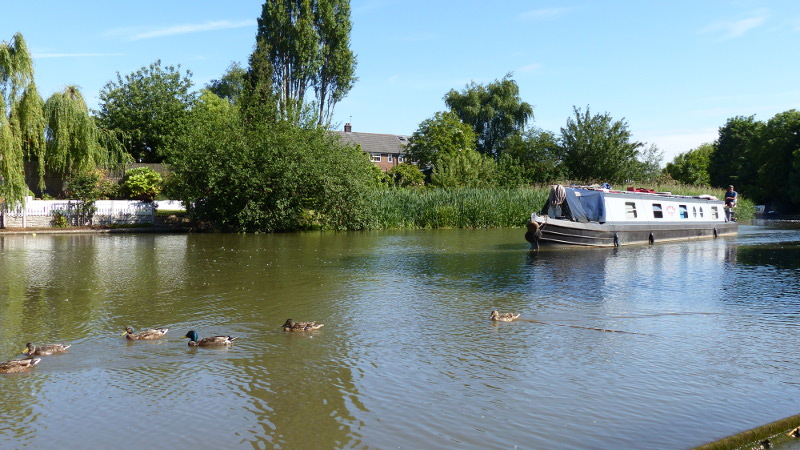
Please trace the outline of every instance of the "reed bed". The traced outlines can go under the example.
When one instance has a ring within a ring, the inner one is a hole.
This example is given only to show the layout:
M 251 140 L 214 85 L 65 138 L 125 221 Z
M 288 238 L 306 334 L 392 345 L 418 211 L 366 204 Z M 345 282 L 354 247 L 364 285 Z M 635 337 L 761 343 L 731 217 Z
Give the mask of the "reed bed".
M 367 229 L 469 228 L 521 227 L 525 225 L 531 213 L 540 209 L 547 199 L 550 187 L 541 188 L 491 189 L 469 188 L 443 189 L 391 189 L 376 191 L 369 196 L 367 208 L 368 212 Z
M 401 188 L 377 190 L 371 193 L 367 200 L 365 229 L 407 229 L 524 227 L 531 213 L 540 211 L 549 196 L 550 185 L 522 188 Z M 629 186 L 644 187 L 660 192 L 670 192 L 676 195 L 687 195 L 694 196 L 708 194 L 723 199 L 725 194 L 725 189 L 707 187 L 676 184 L 640 185 Z M 740 218 L 752 217 L 754 210 L 753 203 L 740 197 L 737 215 Z M 629 185 L 615 188 L 625 190 Z

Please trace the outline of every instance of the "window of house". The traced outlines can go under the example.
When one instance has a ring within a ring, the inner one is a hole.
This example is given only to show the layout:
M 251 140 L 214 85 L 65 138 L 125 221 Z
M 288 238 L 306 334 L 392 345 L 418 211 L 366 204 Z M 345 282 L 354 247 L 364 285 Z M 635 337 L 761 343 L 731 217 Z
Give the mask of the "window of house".
M 381 154 L 379 153 L 372 153 L 371 152 L 370 157 L 371 162 L 381 162 Z
M 387 157 L 387 161 L 390 163 L 394 162 L 393 161 L 393 156 L 392 154 L 388 154 Z
M 625 204 L 626 218 L 636 218 L 637 216 L 636 206 L 634 202 L 626 202 Z
M 404 161 L 404 156 L 402 155 L 398 155 L 397 158 L 398 163 L 403 163 Z
M 687 205 L 679 205 L 679 217 L 683 219 L 687 219 L 689 217 Z
M 653 214 L 654 218 L 663 218 L 663 212 L 662 205 L 654 202 L 653 207 Z

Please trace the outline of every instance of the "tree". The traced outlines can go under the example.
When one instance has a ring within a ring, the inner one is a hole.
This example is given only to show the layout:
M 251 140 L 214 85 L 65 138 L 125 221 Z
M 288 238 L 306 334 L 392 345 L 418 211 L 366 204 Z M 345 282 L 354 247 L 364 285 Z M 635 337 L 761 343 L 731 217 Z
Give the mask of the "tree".
M 63 91 L 55 93 L 45 102 L 43 110 L 46 124 L 46 150 L 38 155 L 40 179 L 40 189 L 44 190 L 44 172 L 51 172 L 65 177 L 69 177 L 90 171 L 98 167 L 115 167 L 130 161 L 130 157 L 124 151 L 120 142 L 113 136 L 108 136 L 106 131 L 98 129 L 79 90 L 73 86 L 67 86 Z
M 556 136 L 551 132 L 533 128 L 522 134 L 514 134 L 507 139 L 505 148 L 498 162 L 498 174 L 500 184 L 507 186 L 522 186 L 537 183 L 545 183 L 565 178 L 562 150 L 558 143 Z
M 758 189 L 751 192 L 750 196 L 760 202 L 773 201 L 779 210 L 785 212 L 792 212 L 800 211 L 800 194 L 788 186 L 796 186 L 800 179 L 800 111 L 791 110 L 774 115 L 761 130 L 759 154 L 753 156 L 758 167 L 757 183 L 755 183 Z
M 423 172 L 415 165 L 407 163 L 401 163 L 389 169 L 388 174 L 393 181 L 395 186 L 400 187 L 419 187 L 424 186 L 425 176 Z
M 490 187 L 494 185 L 496 174 L 496 163 L 492 157 L 480 153 L 473 149 L 469 149 L 462 152 L 440 155 L 431 175 L 431 185 L 444 188 L 463 187 Z
M 724 126 L 719 128 L 719 136 L 715 144 L 715 148 L 710 158 L 709 167 L 710 183 L 715 186 L 726 186 L 730 184 L 736 185 L 738 192 L 747 194 L 751 189 L 757 189 L 756 173 L 757 165 L 753 158 L 757 151 L 759 137 L 764 124 L 753 117 L 738 116 L 728 120 Z
M 190 70 L 181 75 L 180 66 L 161 66 L 161 61 L 157 60 L 147 67 L 143 67 L 124 78 L 117 72 L 117 81 L 107 83 L 100 93 L 100 110 L 98 115 L 100 123 L 105 129 L 121 131 L 129 142 L 129 151 L 138 162 L 161 162 L 167 149 L 174 143 L 176 136 L 182 132 L 188 114 L 196 95 L 190 91 L 192 84 Z
M 433 118 L 424 120 L 410 138 L 407 152 L 408 156 L 422 168 L 427 169 L 435 166 L 440 158 L 445 155 L 453 155 L 475 149 L 476 141 L 476 135 L 470 126 L 462 122 L 454 112 L 436 112 Z
M 222 98 L 233 104 L 237 104 L 245 88 L 246 83 L 247 71 L 241 67 L 238 63 L 232 63 L 228 68 L 226 72 L 219 80 L 215 79 L 207 84 L 207 89 Z
M 301 123 L 307 96 L 312 88 L 316 96 L 313 101 L 317 125 L 329 123 L 335 104 L 346 96 L 356 80 L 355 76 L 356 58 L 349 46 L 351 29 L 349 0 L 267 0 L 262 7 L 262 14 L 258 21 L 255 50 L 251 56 L 251 76 L 264 77 L 270 75 L 269 84 L 278 99 L 277 105 L 279 118 L 295 124 Z M 249 88 L 259 87 L 259 80 L 250 80 Z M 262 66 L 253 68 L 253 61 Z
M 570 177 L 582 181 L 605 181 L 613 183 L 623 182 L 635 176 L 638 162 L 639 150 L 644 144 L 631 140 L 631 135 L 624 120 L 616 121 L 607 113 L 591 116 L 588 105 L 584 114 L 578 107 L 573 107 L 575 117 L 567 120 L 566 127 L 562 128 L 560 141 L 564 154 L 564 163 Z
M 339 139 L 322 129 L 302 129 L 285 122 L 255 124 L 243 122 L 232 105 L 209 93 L 201 98 L 190 117 L 190 133 L 185 133 L 180 140 L 181 151 L 170 155 L 170 166 L 173 172 L 171 192 L 190 206 L 190 213 L 194 219 L 216 230 L 231 231 L 286 231 L 318 227 L 328 229 L 359 229 L 366 223 L 366 197 L 375 185 L 373 166 L 358 149 L 341 145 Z
M 451 89 L 444 97 L 446 105 L 465 123 L 470 125 L 477 136 L 477 150 L 481 153 L 492 156 L 499 160 L 507 138 L 516 133 L 521 133 L 529 119 L 533 118 L 533 110 L 531 105 L 520 100 L 518 86 L 509 73 L 501 80 L 496 80 L 486 86 L 469 83 L 461 93 Z
M 695 185 L 708 185 L 710 181 L 708 170 L 711 155 L 714 150 L 714 145 L 711 143 L 704 143 L 698 147 L 687 152 L 677 155 L 671 163 L 667 163 L 665 170 L 675 181 L 686 184 Z
M 29 191 L 25 179 L 23 162 L 26 154 L 38 154 L 44 146 L 44 119 L 42 115 L 43 102 L 37 91 L 33 78 L 34 74 L 32 60 L 22 34 L 16 33 L 10 42 L 0 42 L 0 197 L 4 198 L 7 204 L 13 205 L 22 201 Z
M 638 156 L 634 164 L 632 179 L 644 182 L 653 182 L 658 176 L 662 174 L 661 163 L 663 159 L 663 152 L 655 144 L 651 144 L 638 152 Z

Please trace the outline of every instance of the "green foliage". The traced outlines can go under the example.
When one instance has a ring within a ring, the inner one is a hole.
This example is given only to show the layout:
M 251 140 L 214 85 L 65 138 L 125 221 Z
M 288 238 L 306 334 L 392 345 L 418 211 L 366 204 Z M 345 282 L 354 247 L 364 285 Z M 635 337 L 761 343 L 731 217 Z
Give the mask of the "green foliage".
M 365 218 L 364 201 L 376 184 L 372 165 L 358 149 L 342 146 L 337 138 L 320 129 L 300 129 L 285 122 L 258 124 L 243 124 L 235 108 L 216 109 L 201 101 L 190 117 L 192 133 L 185 133 L 180 142 L 181 152 L 170 153 L 170 166 L 174 176 L 170 190 L 191 207 L 190 211 L 194 220 L 216 230 L 253 232 L 258 231 L 288 231 L 307 228 L 338 229 L 361 229 Z
M 635 178 L 641 163 L 637 159 L 642 143 L 630 141 L 631 135 L 624 121 L 615 121 L 608 113 L 591 115 L 588 106 L 584 114 L 579 108 L 574 107 L 575 118 L 568 118 L 566 127 L 561 129 L 561 144 L 564 154 L 564 164 L 570 177 L 584 182 L 595 181 L 604 181 L 616 183 Z
M 53 217 L 52 226 L 58 228 L 66 228 L 69 224 L 67 217 L 60 213 L 55 213 Z
M 719 136 L 715 144 L 715 148 L 709 164 L 709 173 L 711 184 L 720 187 L 735 184 L 740 192 L 746 192 L 757 189 L 756 176 L 758 162 L 753 158 L 757 157 L 759 146 L 759 137 L 764 124 L 755 120 L 754 116 L 745 117 L 739 116 L 728 120 L 724 126 L 719 129 Z
M 492 156 L 499 159 L 508 137 L 523 131 L 528 120 L 533 118 L 533 107 L 519 98 L 519 88 L 509 72 L 502 80 L 497 80 L 485 86 L 469 83 L 461 93 L 451 89 L 444 97 L 446 105 L 465 123 L 472 127 L 477 137 L 477 150 L 481 153 Z
M 72 176 L 68 182 L 68 189 L 67 193 L 69 198 L 79 200 L 77 207 L 77 226 L 91 224 L 92 218 L 97 209 L 95 204 L 98 199 L 104 196 L 104 188 L 106 178 L 100 170 L 91 170 Z
M 232 63 L 228 68 L 226 72 L 219 80 L 215 79 L 207 84 L 207 89 L 219 97 L 224 99 L 233 104 L 237 104 L 245 88 L 247 73 L 238 63 Z
M 506 146 L 498 162 L 498 181 L 499 185 L 508 187 L 525 186 L 538 183 L 547 183 L 552 180 L 565 179 L 562 150 L 554 134 L 550 132 L 538 129 L 531 129 L 522 134 L 515 134 L 506 139 Z
M 431 175 L 431 185 L 444 188 L 475 187 L 487 188 L 494 185 L 497 169 L 495 161 L 490 156 L 479 153 L 475 150 L 468 150 L 452 154 L 444 154 L 439 157 Z
M 444 155 L 453 155 L 467 151 L 475 151 L 476 135 L 470 126 L 462 122 L 454 112 L 437 112 L 433 118 L 424 120 L 410 138 L 407 150 L 407 155 L 421 166 L 426 169 L 437 164 L 438 160 Z
M 129 199 L 136 199 L 144 201 L 153 201 L 160 192 L 162 188 L 163 179 L 160 174 L 148 167 L 139 167 L 128 170 L 120 182 L 120 190 L 122 195 Z
M 778 209 L 788 212 L 800 212 L 800 192 L 792 187 L 800 185 L 800 111 L 790 110 L 785 112 L 777 114 L 768 121 L 763 129 L 759 141 L 759 155 L 753 159 L 758 163 L 757 184 L 758 189 L 748 194 L 763 201 L 770 199 Z
M 191 72 L 187 71 L 181 76 L 180 65 L 161 67 L 161 61 L 157 60 L 147 67 L 143 67 L 124 78 L 117 72 L 117 80 L 106 84 L 100 93 L 100 109 L 98 117 L 102 127 L 122 133 L 127 139 L 130 154 L 139 162 L 161 162 L 170 146 L 172 146 L 177 136 L 183 132 L 187 116 L 193 104 L 195 95 L 190 90 L 192 86 Z
M 10 42 L 0 42 L 0 180 L 0 195 L 10 207 L 23 200 L 28 191 L 25 181 L 23 163 L 25 155 L 38 152 L 43 145 L 43 121 L 41 115 L 41 101 L 33 81 L 33 63 L 23 36 L 17 32 Z
M 248 88 L 255 90 L 249 94 L 250 106 L 254 106 L 253 100 L 267 100 L 266 91 L 268 85 L 277 98 L 277 103 L 267 102 L 268 106 L 277 106 L 278 118 L 299 125 L 304 114 L 302 109 L 307 105 L 306 96 L 313 90 L 315 94 L 313 103 L 318 126 L 328 123 L 332 115 L 335 104 L 345 97 L 355 82 L 356 56 L 349 47 L 351 29 L 349 0 L 266 0 L 263 5 L 256 38 L 256 47 L 250 59 L 250 64 Z
M 368 219 L 367 227 L 371 229 L 464 228 L 515 227 L 524 226 L 531 212 L 539 209 L 549 196 L 549 188 L 493 189 L 465 188 L 445 189 L 390 189 L 373 192 L 367 197 Z
M 396 187 L 420 187 L 424 186 L 425 180 L 425 175 L 417 166 L 407 163 L 401 163 L 389 169 L 388 174 Z
M 714 150 L 714 145 L 710 143 L 705 143 L 694 149 L 676 156 L 671 163 L 667 163 L 665 170 L 674 180 L 681 183 L 699 185 L 707 185 L 711 182 L 708 170 L 711 155 Z

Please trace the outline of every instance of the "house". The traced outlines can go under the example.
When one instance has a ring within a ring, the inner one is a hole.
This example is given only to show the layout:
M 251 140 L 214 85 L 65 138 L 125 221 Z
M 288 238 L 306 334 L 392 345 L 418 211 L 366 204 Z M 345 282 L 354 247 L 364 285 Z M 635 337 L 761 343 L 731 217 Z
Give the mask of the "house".
M 384 171 L 388 171 L 393 167 L 404 162 L 411 162 L 406 159 L 405 152 L 406 146 L 408 145 L 410 136 L 390 134 L 385 134 L 354 132 L 350 123 L 346 123 L 344 127 L 344 131 L 334 131 L 332 132 L 340 136 L 344 143 L 360 147 L 362 151 L 370 156 L 370 160 L 377 166 Z

